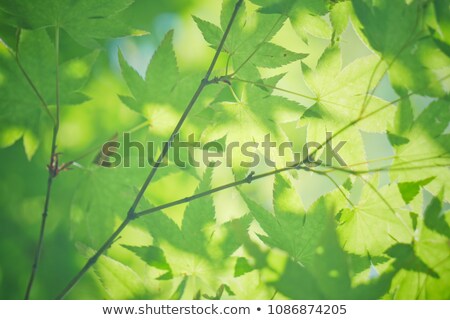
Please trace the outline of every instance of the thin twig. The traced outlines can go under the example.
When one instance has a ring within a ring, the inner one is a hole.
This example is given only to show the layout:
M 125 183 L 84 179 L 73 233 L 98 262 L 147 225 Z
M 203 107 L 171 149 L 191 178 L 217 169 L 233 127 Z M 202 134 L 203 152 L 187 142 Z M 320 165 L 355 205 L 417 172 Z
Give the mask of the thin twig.
M 218 192 L 245 184 L 249 184 L 257 180 L 287 171 L 292 170 L 308 170 L 308 167 L 298 166 L 291 167 L 287 167 L 274 170 L 257 175 L 256 176 L 253 172 L 243 179 L 219 186 L 203 192 L 195 194 L 189 197 L 182 198 L 172 202 L 148 209 L 141 211 L 136 213 L 136 219 L 149 214 L 165 209 L 185 203 L 207 196 Z
M 58 172 L 57 138 L 59 130 L 60 109 L 59 66 L 59 27 L 56 25 L 55 32 L 56 74 L 55 94 L 56 98 L 56 115 L 54 124 L 50 158 L 48 168 L 49 173 L 47 183 L 47 188 L 45 201 L 42 216 L 39 236 L 33 262 L 30 276 L 25 295 L 25 299 L 28 300 L 33 286 L 39 263 L 42 251 L 45 231 L 48 214 L 48 211 L 52 188 L 53 180 L 57 176 Z
M 372 169 L 362 170 L 353 170 L 348 168 L 358 166 L 362 163 L 349 165 L 346 167 L 339 167 L 325 164 L 321 163 L 320 165 L 330 170 L 320 171 L 323 173 L 327 173 L 335 171 L 338 171 L 354 175 L 359 175 L 363 174 L 380 172 L 387 171 L 400 171 L 417 170 L 429 168 L 440 167 L 446 167 L 450 165 L 448 163 L 436 164 L 425 166 L 424 165 L 416 166 L 402 167 L 403 165 L 426 161 L 430 160 L 441 159 L 445 159 L 444 155 L 448 154 L 446 153 L 435 156 L 415 159 L 413 159 L 397 163 Z M 383 158 L 380 160 L 384 160 Z
M 274 170 L 257 175 L 251 173 L 246 177 L 240 180 L 219 186 L 215 188 L 206 191 L 187 197 L 176 200 L 172 202 L 138 212 L 136 214 L 136 219 L 149 214 L 162 210 L 166 209 L 198 199 L 230 188 L 240 186 L 238 185 L 248 184 L 260 179 L 292 170 L 299 170 L 310 171 L 321 175 L 325 175 L 332 181 L 335 186 L 339 188 L 337 184 L 326 172 L 314 170 L 300 164 L 297 164 L 292 166 L 282 168 Z M 361 172 L 346 170 L 345 172 L 358 176 L 363 173 L 370 173 L 373 172 L 369 170 L 367 171 Z M 354 205 L 344 193 L 344 195 L 349 204 L 354 207 Z M 338 169 L 337 167 L 333 167 L 333 169 Z M 342 190 L 339 191 L 343 192 Z
M 314 170 L 302 165 L 297 164 L 292 166 L 281 168 L 257 175 L 251 174 L 245 178 L 231 183 L 225 184 L 220 186 L 201 193 L 196 194 L 192 196 L 183 198 L 172 202 L 148 209 L 135 213 L 137 218 L 165 209 L 195 200 L 224 190 L 257 180 L 273 175 L 292 170 L 299 170 L 310 171 L 322 175 L 326 175 L 330 178 L 327 172 Z M 360 172 L 358 171 L 346 170 L 344 169 L 346 173 L 352 174 L 358 176 L 361 174 L 368 173 L 377 172 L 376 168 L 374 171 L 369 170 Z M 355 205 L 348 199 L 346 200 L 353 206 Z M 335 167 L 331 168 L 338 170 L 341 168 Z M 338 184 L 333 180 L 332 180 L 335 185 Z M 418 170 L 421 167 L 417 167 Z
M 242 79 L 241 78 L 233 77 L 232 79 L 240 82 L 252 84 L 258 86 L 275 90 L 287 93 L 304 98 L 309 100 L 316 101 L 317 103 L 318 99 L 314 97 L 313 97 L 300 93 L 290 90 L 271 85 L 254 81 Z
M 238 0 L 223 35 L 219 45 L 208 69 L 182 115 L 171 135 L 165 144 L 156 162 L 137 195 L 132 205 L 128 211 L 127 216 L 117 230 L 112 234 L 98 251 L 91 257 L 80 271 L 69 283 L 57 297 L 57 299 L 63 299 L 78 282 L 89 269 L 95 264 L 98 259 L 113 242 L 125 227 L 133 220 L 137 217 L 135 210 L 156 173 L 167 154 L 171 144 L 182 126 L 191 110 L 205 87 L 211 83 L 210 78 L 227 38 L 243 0 Z

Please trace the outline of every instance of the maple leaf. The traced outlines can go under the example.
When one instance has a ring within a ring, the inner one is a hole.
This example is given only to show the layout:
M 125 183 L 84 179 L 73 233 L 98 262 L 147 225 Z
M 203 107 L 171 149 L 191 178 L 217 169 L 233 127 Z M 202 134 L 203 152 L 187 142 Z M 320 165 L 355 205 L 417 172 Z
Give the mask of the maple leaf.
M 59 27 L 66 31 L 72 38 L 83 46 L 92 47 L 98 47 L 98 40 L 137 34 L 143 34 L 142 31 L 135 30 L 123 22 L 118 15 L 122 11 L 129 7 L 135 1 L 131 0 L 101 0 L 94 2 L 87 0 L 82 0 L 74 2 L 69 0 L 20 0 L 12 2 L 7 0 L 0 1 L 0 7 L 15 19 L 11 23 L 18 27 L 28 29 L 36 29 L 54 27 Z
M 5 47 L 0 55 L 0 64 L 2 68 L 4 80 L 0 84 L 0 93 L 3 99 L 0 109 L 0 120 L 1 126 L 0 133 L 1 147 L 9 146 L 22 137 L 27 157 L 31 159 L 39 147 L 43 134 L 52 127 L 52 122 L 46 109 L 56 104 L 55 95 L 56 80 L 55 49 L 45 30 L 23 31 L 19 42 L 21 64 L 38 91 L 46 105 L 40 99 L 33 90 L 9 52 L 5 52 Z M 83 58 L 76 58 L 64 62 L 59 66 L 62 80 L 60 86 L 60 106 L 81 104 L 89 99 L 81 90 L 89 75 L 89 69 L 94 60 L 94 54 Z
M 323 142 L 326 137 L 326 131 L 335 136 L 347 123 L 348 127 L 336 137 L 335 141 L 345 141 L 345 144 L 340 151 L 340 155 L 347 165 L 366 162 L 364 144 L 360 131 L 373 132 L 386 132 L 393 116 L 395 107 L 390 106 L 388 102 L 366 93 L 374 87 L 382 75 L 381 67 L 373 71 L 379 60 L 376 56 L 372 55 L 358 59 L 342 69 L 341 51 L 337 45 L 325 49 L 318 61 L 314 70 L 302 63 L 303 74 L 307 85 L 316 96 L 317 100 L 303 115 L 299 122 L 299 126 L 307 126 L 308 141 Z M 362 109 L 371 116 L 363 120 L 350 124 L 359 118 Z M 372 113 L 377 110 L 381 111 Z

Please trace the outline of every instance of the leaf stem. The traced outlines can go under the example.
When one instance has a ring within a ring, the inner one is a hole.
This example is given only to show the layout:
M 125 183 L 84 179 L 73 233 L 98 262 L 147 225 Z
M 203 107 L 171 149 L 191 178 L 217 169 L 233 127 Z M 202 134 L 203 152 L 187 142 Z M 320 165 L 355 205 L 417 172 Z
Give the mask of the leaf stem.
M 355 206 L 354 204 L 350 199 L 345 193 L 337 182 L 327 173 L 319 171 L 316 171 L 310 170 L 317 174 L 322 175 L 328 178 L 332 183 L 339 191 L 341 194 L 351 206 L 353 209 Z
M 49 173 L 47 183 L 47 189 L 41 221 L 39 236 L 35 252 L 30 276 L 25 295 L 25 300 L 29 299 L 36 275 L 42 251 L 45 231 L 52 188 L 54 178 L 57 176 L 58 170 L 57 138 L 59 130 L 60 108 L 60 87 L 59 64 L 59 43 L 60 39 L 59 30 L 59 26 L 56 26 L 55 31 L 56 75 L 55 79 L 56 81 L 55 87 L 56 105 L 56 116 L 54 124 L 50 158 L 48 168 Z
M 258 51 L 261 47 L 262 45 L 268 41 L 269 41 L 273 31 L 281 21 L 286 18 L 284 16 L 280 16 L 276 21 L 272 27 L 262 41 L 256 45 L 254 49 L 248 57 L 243 61 L 241 65 L 239 65 L 236 69 L 231 75 L 232 76 L 236 75 L 251 59 Z
M 22 74 L 28 83 L 39 100 L 41 104 L 41 106 L 54 123 L 56 122 L 55 119 L 51 113 L 45 100 L 39 91 L 29 75 L 22 64 L 21 60 L 20 59 L 20 43 L 21 29 L 18 29 L 16 38 L 17 38 L 15 50 L 14 54 L 11 52 L 14 56 L 17 64 Z
M 261 86 L 267 88 L 272 89 L 283 92 L 287 93 L 304 98 L 309 100 L 316 101 L 317 103 L 318 99 L 317 98 L 306 95 L 293 91 L 285 89 L 279 87 L 266 84 L 253 81 L 249 80 L 242 79 L 240 78 L 234 77 L 233 80 L 245 83 L 254 84 L 252 85 Z

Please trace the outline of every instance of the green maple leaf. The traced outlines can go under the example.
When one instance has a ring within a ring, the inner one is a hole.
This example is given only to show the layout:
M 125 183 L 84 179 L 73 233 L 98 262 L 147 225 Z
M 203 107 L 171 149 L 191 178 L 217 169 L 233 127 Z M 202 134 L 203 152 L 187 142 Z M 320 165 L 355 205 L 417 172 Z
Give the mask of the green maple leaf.
M 352 11 L 352 6 L 350 1 L 340 1 L 333 3 L 330 12 L 330 21 L 333 28 L 333 39 L 338 38 L 345 30 L 348 24 Z
M 420 288 L 418 293 L 419 297 L 430 299 L 444 298 L 448 299 L 450 297 L 447 289 L 450 283 L 450 248 L 449 244 L 450 234 L 450 216 L 449 211 L 444 208 L 444 204 L 442 200 L 442 195 L 433 198 L 425 210 L 423 221 L 419 221 L 421 225 L 418 228 L 420 231 L 417 243 L 415 245 L 415 250 L 419 258 L 435 272 L 439 277 L 428 275 L 425 278 L 417 273 L 408 273 L 409 278 L 406 282 L 413 277 L 415 281 L 411 282 L 421 284 L 415 287 Z M 416 291 L 411 290 L 409 294 Z
M 132 268 L 113 258 L 103 254 L 94 265 L 91 272 L 98 286 L 103 288 L 105 292 L 101 292 L 101 299 L 142 299 L 149 296 L 149 292 L 143 280 Z M 77 248 L 85 258 L 91 257 L 96 251 L 90 247 L 79 244 L 77 244 Z
M 263 155 L 262 143 L 265 136 L 269 134 L 271 141 L 278 142 L 278 146 L 289 139 L 280 127 L 281 123 L 291 122 L 297 120 L 304 109 L 304 107 L 295 102 L 280 96 L 271 95 L 266 91 L 259 88 L 258 85 L 246 85 L 243 89 L 240 97 L 235 97 L 240 100 L 230 101 L 233 97 L 223 99 L 215 102 L 203 111 L 204 112 L 198 116 L 210 119 L 209 123 L 202 133 L 201 140 L 206 142 L 218 140 L 226 135 L 226 145 L 233 143 L 238 143 L 240 147 L 247 143 L 256 142 L 255 149 L 260 151 Z M 243 166 L 243 162 L 247 162 L 252 161 L 237 149 L 227 160 L 232 167 L 237 177 L 243 177 L 248 170 L 248 167 Z M 283 160 L 278 151 L 272 148 L 270 158 L 275 164 L 280 166 L 284 164 Z M 225 87 L 224 92 L 230 89 Z M 285 155 L 289 158 L 291 154 Z M 252 126 L 247 125 L 252 122 Z
M 221 39 L 223 35 L 223 30 L 218 26 L 208 21 L 207 21 L 195 16 L 193 16 L 194 21 L 201 32 L 205 40 L 212 48 L 216 49 L 219 45 Z
M 398 187 L 403 199 L 407 205 L 409 203 L 419 194 L 421 187 L 422 187 L 426 185 L 434 179 L 434 177 L 432 177 L 427 179 L 418 181 L 410 182 L 403 182 L 398 184 Z
M 376 278 L 356 286 L 352 285 L 352 275 L 349 257 L 341 248 L 335 229 L 334 221 L 329 217 L 325 219 L 325 231 L 318 235 L 319 240 L 313 252 L 311 264 L 304 267 L 291 260 L 287 260 L 286 267 L 282 271 L 279 279 L 273 283 L 274 287 L 282 294 L 287 297 L 293 299 L 377 299 L 382 297 L 386 293 L 390 286 L 392 279 L 398 270 L 395 268 L 391 268 Z
M 443 211 L 442 204 L 442 200 L 437 197 L 433 197 L 430 203 L 426 209 L 424 213 L 424 220 L 425 226 L 429 229 L 438 233 L 450 239 L 450 227 L 446 220 L 445 214 L 441 214 L 441 211 Z
M 147 297 L 148 293 L 143 280 L 137 273 L 128 266 L 110 257 L 102 255 L 99 259 L 99 261 L 95 264 L 94 269 L 95 274 L 101 285 L 105 290 L 108 299 L 141 299 Z
M 141 77 L 136 70 L 131 67 L 126 61 L 119 50 L 119 60 L 122 71 L 123 78 L 128 86 L 131 96 L 120 95 L 119 97 L 126 106 L 138 113 L 148 120 L 149 124 L 149 133 L 152 139 L 161 143 L 166 140 L 172 131 L 195 91 L 202 76 L 198 74 L 184 75 L 180 74 L 177 65 L 177 61 L 172 42 L 173 40 L 173 31 L 169 31 L 166 35 L 162 42 L 153 55 L 145 73 L 145 78 Z M 202 94 L 198 99 L 196 104 L 197 108 L 207 105 L 217 93 L 220 88 L 219 86 L 207 86 Z M 181 133 L 195 133 L 197 126 L 195 122 L 188 119 L 182 129 Z
M 165 272 L 162 276 L 158 277 L 159 280 L 167 280 L 173 277 L 171 268 L 167 261 L 164 253 L 162 249 L 158 247 L 154 246 L 142 246 L 140 247 L 136 246 L 122 245 L 127 249 L 135 253 L 138 257 L 149 265 Z
M 182 297 L 186 289 L 188 278 L 186 275 L 185 278 L 184 276 L 176 289 L 170 297 L 169 299 L 172 300 L 181 300 Z
M 156 105 L 160 104 L 164 105 L 172 102 L 170 98 L 173 89 L 179 77 L 179 73 L 175 54 L 172 43 L 173 35 L 173 31 L 169 31 L 152 57 L 145 73 L 145 80 L 140 76 L 137 71 L 130 66 L 125 60 L 121 52 L 119 50 L 119 60 L 123 76 L 130 90 L 132 97 L 124 96 L 120 96 L 123 102 L 131 109 L 142 114 L 151 119 L 151 113 L 157 113 L 162 111 L 153 107 L 152 104 Z M 163 105 L 160 109 L 164 109 Z
M 310 262 L 311 256 L 318 242 L 318 237 L 322 232 L 324 227 L 325 215 L 327 208 L 323 198 L 319 199 L 306 213 L 299 198 L 288 179 L 278 174 L 275 178 L 274 191 L 274 215 L 254 202 L 244 195 L 244 199 L 251 213 L 264 231 L 265 235 L 258 234 L 258 236 L 264 243 L 273 248 L 277 248 L 286 252 L 290 258 L 299 263 L 304 264 Z
M 131 153 L 128 156 L 122 143 L 122 147 L 115 150 L 116 153 L 122 155 L 122 159 L 127 158 L 116 167 L 105 167 L 100 160 L 104 160 L 98 154 L 93 161 L 85 166 L 80 166 L 77 168 L 79 180 L 73 198 L 71 205 L 71 232 L 73 237 L 91 246 L 96 247 L 102 243 L 114 230 L 117 220 L 123 220 L 128 211 L 141 186 L 146 175 L 148 175 L 149 169 L 141 159 L 142 155 Z M 172 167 L 165 167 L 160 170 L 152 181 L 156 182 L 172 174 L 176 168 Z M 146 203 L 142 202 L 138 207 L 137 211 L 147 209 Z M 140 161 L 145 165 L 141 166 Z
M 236 263 L 234 271 L 234 276 L 237 277 L 241 276 L 249 272 L 253 271 L 254 268 L 250 265 L 247 259 L 243 257 L 239 257 L 236 262 Z
M 353 254 L 362 255 L 379 256 L 392 245 L 398 242 L 410 242 L 413 235 L 413 230 L 410 224 L 409 213 L 404 207 L 404 203 L 396 185 L 394 184 L 384 186 L 376 191 L 371 187 L 378 188 L 378 178 L 375 176 L 371 182 L 367 182 L 362 191 L 359 202 L 355 203 L 355 207 L 343 209 L 338 216 L 339 223 L 337 228 L 344 250 Z
M 71 206 L 71 228 L 72 236 L 77 239 L 94 247 L 100 245 L 114 230 L 116 219 L 120 219 L 124 217 L 131 204 L 132 199 L 136 196 L 139 184 L 141 183 L 143 172 L 147 173 L 147 169 L 107 168 L 95 165 L 91 165 L 81 170 L 81 178 L 74 196 Z
M 174 283 L 181 281 L 186 281 L 185 287 L 179 295 L 195 294 L 199 289 L 203 292 L 212 292 L 225 281 L 227 285 L 239 280 L 234 279 L 234 269 L 237 259 L 231 256 L 242 244 L 247 236 L 247 230 L 251 220 L 248 215 L 235 220 L 229 221 L 221 225 L 216 225 L 215 213 L 213 201 L 209 195 L 190 202 L 186 209 L 180 226 L 173 220 L 163 213 L 159 212 L 143 218 L 148 229 L 154 240 L 154 246 L 160 247 L 163 251 L 171 271 L 170 276 L 165 277 L 169 271 L 158 279 L 163 280 L 173 279 Z M 212 169 L 208 167 L 197 189 L 196 194 L 210 189 Z M 151 260 L 144 259 L 147 263 Z
M 203 197 L 195 201 L 190 202 L 184 213 L 181 229 L 172 219 L 161 213 L 154 214 L 146 219 L 146 224 L 154 238 L 160 241 L 166 241 L 177 248 L 196 254 L 202 257 L 208 258 L 207 246 L 209 236 L 207 227 L 215 223 L 215 214 L 213 202 L 211 197 Z M 208 190 L 210 186 L 212 170 L 208 169 L 205 174 L 202 181 L 197 189 L 197 193 Z
M 237 250 L 247 241 L 248 237 L 248 230 L 250 225 L 253 220 L 251 215 L 248 214 L 240 218 L 229 221 L 221 225 L 218 231 L 221 234 L 223 234 L 223 239 L 221 239 L 219 246 L 221 253 L 222 257 L 229 257 Z
M 383 58 L 390 66 L 389 70 L 390 78 L 394 88 L 399 92 L 409 90 L 431 96 L 442 96 L 444 92 L 442 85 L 435 70 L 445 68 L 450 64 L 449 59 L 438 49 L 421 21 L 426 19 L 426 7 L 424 2 L 420 0 L 407 1 L 401 0 L 384 0 L 380 1 L 366 0 L 353 0 L 352 2 L 358 21 L 360 31 L 364 36 L 368 44 L 375 50 L 381 54 Z
M 442 190 L 444 198 L 447 202 L 450 198 L 449 187 L 450 172 L 448 168 L 449 162 L 448 156 L 450 151 L 450 148 L 448 136 L 445 132 L 450 120 L 450 113 L 449 109 L 450 99 L 446 96 L 430 103 L 418 116 L 414 121 L 412 117 L 412 107 L 410 103 L 406 103 L 402 104 L 396 115 L 396 125 L 393 131 L 399 134 L 409 142 L 395 146 L 395 152 L 396 156 L 392 165 L 390 174 L 391 180 L 403 183 L 425 180 L 435 177 L 432 181 L 425 185 L 423 188 L 436 195 Z
M 245 6 L 243 5 L 240 9 L 224 45 L 224 51 L 228 53 L 230 60 L 238 75 L 251 79 L 260 79 L 260 74 L 256 67 L 273 68 L 277 68 L 304 58 L 306 54 L 295 53 L 280 46 L 269 42 L 282 26 L 285 19 L 280 16 L 272 16 L 257 14 L 246 14 Z M 194 20 L 202 33 L 204 38 L 212 47 L 216 49 L 225 30 L 233 10 L 235 2 L 230 0 L 223 1 L 220 22 L 221 20 L 221 27 L 194 16 Z
M 304 42 L 308 43 L 308 34 L 321 38 L 327 39 L 331 38 L 331 28 L 322 17 L 328 13 L 328 4 L 326 0 L 306 0 L 302 1 L 290 0 L 250 0 L 261 7 L 260 12 L 267 14 L 281 14 L 288 17 L 294 29 Z
M 2 80 L 0 84 L 0 91 L 3 101 L 0 107 L 0 147 L 7 147 L 22 137 L 26 153 L 29 159 L 33 156 L 39 145 L 43 133 L 51 127 L 51 120 L 40 100 L 32 89 L 9 52 L 3 46 L 0 61 L 2 69 Z M 20 62 L 48 106 L 55 105 L 56 70 L 55 61 L 55 49 L 45 30 L 23 31 L 19 42 L 20 51 Z M 60 106 L 80 104 L 88 100 L 87 96 L 80 92 L 89 74 L 90 67 L 93 62 L 93 55 L 87 57 L 74 59 L 63 62 L 60 66 Z
M 382 71 L 379 67 L 375 73 L 372 72 L 380 60 L 374 55 L 364 57 L 356 60 L 342 69 L 342 62 L 340 49 L 336 45 L 325 49 L 318 61 L 314 70 L 305 64 L 302 64 L 303 75 L 308 86 L 317 98 L 317 102 L 308 109 L 303 115 L 298 125 L 307 126 L 308 141 L 314 141 L 320 143 L 326 140 L 326 131 L 333 135 L 347 124 L 359 118 L 360 113 L 363 107 L 366 113 L 370 113 L 388 104 L 388 102 L 376 97 L 365 94 L 374 87 L 382 75 Z M 350 126 L 334 140 L 347 142 L 340 151 L 341 156 L 347 165 L 366 161 L 364 146 L 360 131 L 373 132 L 386 132 L 394 113 L 394 105 L 374 114 L 369 117 Z
M 93 2 L 89 0 L 82 0 L 74 2 L 69 0 L 22 0 L 14 1 L 2 0 L 0 3 L 0 8 L 6 12 L 14 18 L 14 25 L 21 28 L 30 29 L 38 29 L 58 26 L 67 32 L 72 38 L 83 46 L 92 47 L 98 47 L 98 40 L 143 33 L 131 28 L 120 19 L 119 13 L 129 7 L 133 2 L 133 0 L 101 0 Z
M 398 267 L 406 270 L 424 273 L 434 278 L 440 277 L 416 255 L 413 245 L 402 243 L 398 243 L 389 248 L 385 253 L 389 256 L 396 259 L 395 263 Z
M 395 251 L 387 252 L 390 256 L 397 256 L 397 262 L 403 269 L 395 278 L 392 285 L 391 297 L 401 299 L 441 299 L 449 297 L 448 291 L 448 287 L 450 283 L 450 249 L 449 245 L 450 227 L 449 212 L 444 210 L 442 200 L 438 197 L 433 197 L 428 205 L 425 209 L 423 216 L 419 216 L 416 229 L 416 236 L 413 243 L 409 244 L 397 244 L 398 248 Z

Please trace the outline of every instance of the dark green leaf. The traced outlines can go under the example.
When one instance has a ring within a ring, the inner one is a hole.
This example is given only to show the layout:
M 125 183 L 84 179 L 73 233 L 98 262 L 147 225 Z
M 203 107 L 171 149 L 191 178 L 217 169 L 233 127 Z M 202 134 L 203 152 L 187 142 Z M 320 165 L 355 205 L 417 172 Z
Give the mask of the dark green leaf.
M 223 34 L 222 30 L 217 26 L 207 21 L 206 21 L 194 16 L 193 18 L 198 27 L 202 33 L 203 36 L 205 40 L 211 47 L 216 48 L 217 48 L 219 44 Z
M 238 277 L 252 271 L 253 269 L 253 268 L 249 263 L 247 259 L 243 257 L 239 257 L 236 261 L 236 263 L 234 271 L 234 276 L 237 277 Z
M 430 182 L 435 178 L 431 176 L 431 178 L 423 180 L 412 182 L 407 182 L 399 183 L 398 186 L 400 192 L 405 203 L 407 204 L 409 203 L 416 197 L 420 190 L 420 188 L 424 186 Z
M 424 263 L 416 254 L 412 245 L 402 243 L 398 243 L 387 250 L 386 253 L 391 257 L 396 258 L 394 264 L 397 268 L 402 269 L 425 273 L 426 274 L 434 278 L 438 278 L 439 276 L 435 271 Z
M 188 277 L 184 277 L 178 286 L 173 294 L 171 295 L 170 300 L 180 300 L 182 297 L 186 288 Z
M 89 0 L 82 0 L 74 2 L 69 0 L 42 0 L 37 3 L 33 0 L 18 0 L 13 2 L 6 0 L 0 1 L 0 7 L 14 17 L 18 27 L 29 29 L 37 29 L 58 26 L 62 28 L 75 40 L 84 46 L 91 47 L 99 46 L 97 40 L 124 36 L 134 34 L 142 34 L 126 24 L 119 18 L 118 13 L 124 10 L 132 4 L 134 0 L 101 0 L 93 2 Z
M 425 211 L 424 216 L 425 226 L 430 229 L 437 232 L 442 235 L 447 236 L 445 237 L 450 238 L 450 227 L 445 218 L 445 215 L 441 213 L 443 208 L 442 207 L 442 200 L 438 197 L 433 197 L 430 203 L 427 207 Z
M 167 262 L 163 251 L 158 247 L 153 246 L 139 247 L 134 246 L 122 245 L 124 247 L 129 250 L 133 252 L 149 265 L 153 267 L 157 268 L 161 270 L 165 270 L 170 272 L 171 269 Z

